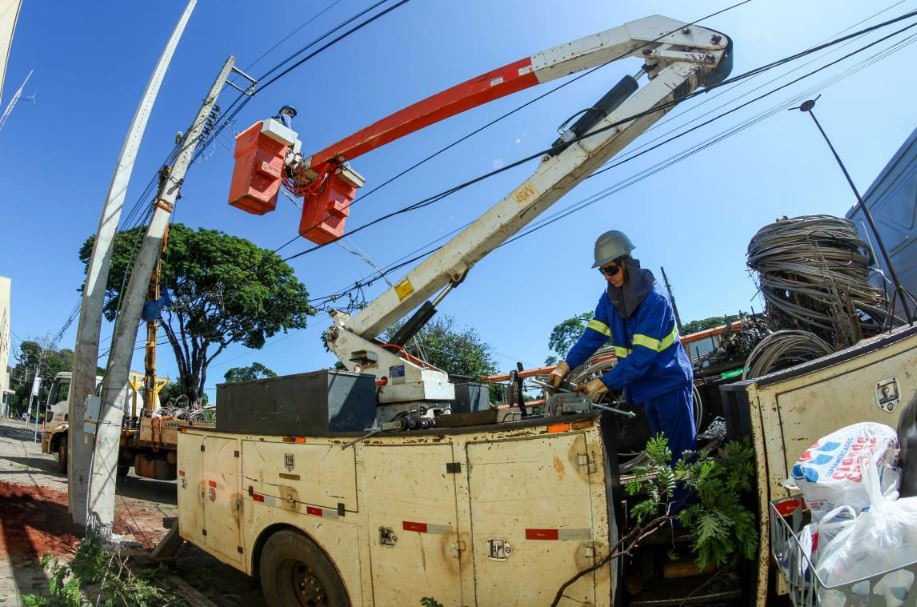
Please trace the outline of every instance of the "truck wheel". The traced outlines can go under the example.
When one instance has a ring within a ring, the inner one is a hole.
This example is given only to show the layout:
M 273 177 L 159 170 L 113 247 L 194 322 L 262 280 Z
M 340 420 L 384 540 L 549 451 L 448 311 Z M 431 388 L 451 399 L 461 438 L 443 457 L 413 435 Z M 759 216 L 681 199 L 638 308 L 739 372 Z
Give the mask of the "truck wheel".
M 263 548 L 259 569 L 265 604 L 283 607 L 350 607 L 350 602 L 343 584 L 332 562 L 316 544 L 304 535 L 295 531 L 283 530 L 270 536 Z
M 57 463 L 58 471 L 62 473 L 67 474 L 68 459 L 67 442 L 66 440 L 59 440 L 57 447 Z

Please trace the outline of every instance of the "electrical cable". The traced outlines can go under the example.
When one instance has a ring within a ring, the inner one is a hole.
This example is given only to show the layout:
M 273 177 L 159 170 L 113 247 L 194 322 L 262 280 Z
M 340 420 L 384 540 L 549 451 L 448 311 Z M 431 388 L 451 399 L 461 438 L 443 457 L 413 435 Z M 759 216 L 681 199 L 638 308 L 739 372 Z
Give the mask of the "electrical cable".
M 746 360 L 742 379 L 746 380 L 760 377 L 777 370 L 792 366 L 831 354 L 835 350 L 827 342 L 811 332 L 800 330 L 781 330 L 770 334 L 757 345 Z
M 883 290 L 868 283 L 870 256 L 867 247 L 850 220 L 824 215 L 813 215 L 781 220 L 763 227 L 757 232 L 748 245 L 747 265 L 758 274 L 759 289 L 765 300 L 767 315 L 773 327 L 807 330 L 826 341 L 843 347 L 852 345 L 861 339 L 883 332 L 887 324 L 900 324 L 891 311 Z
M 804 51 L 751 70 L 706 89 L 698 89 L 680 99 L 657 105 L 656 107 L 632 115 L 573 139 L 572 141 L 578 141 L 591 137 L 648 115 L 657 113 L 693 97 L 725 85 L 745 79 L 818 51 L 916 15 L 916 11 L 904 15 Z M 426 207 L 474 184 L 519 166 L 550 152 L 553 148 L 547 148 L 502 167 L 468 180 L 450 188 L 375 219 L 350 231 L 351 235 L 396 216 Z M 909 29 L 917 27 L 917 23 L 913 23 L 822 66 L 768 92 L 725 112 L 632 156 L 631 160 L 698 129 L 825 69 Z M 313 246 L 283 259 L 286 262 L 322 248 L 332 243 L 334 238 L 327 242 Z M 593 173 L 593 176 L 612 168 L 612 166 Z
M 545 219 L 500 245 L 505 246 L 546 226 L 607 197 L 612 194 L 700 151 L 786 108 L 788 104 L 796 103 L 795 99 L 789 102 L 784 102 L 760 116 L 737 127 L 733 127 L 716 137 L 708 140 L 699 146 L 693 147 L 675 156 L 671 157 L 662 164 L 646 170 L 573 205 L 569 208 Z M 333 294 L 314 299 L 310 303 L 317 305 L 334 301 L 344 296 L 349 288 Z M 436 251 L 441 247 L 436 247 L 402 263 L 390 267 L 384 272 L 387 273 L 416 261 Z M 883 51 L 860 65 L 848 71 L 847 75 L 870 64 L 887 51 Z M 356 284 L 360 286 L 366 286 L 375 280 L 363 279 Z M 913 42 L 912 38 L 895 44 L 899 47 L 892 50 L 900 50 L 903 44 Z M 834 77 L 832 84 L 845 75 Z M 808 73 L 807 77 L 821 69 Z M 673 140 L 678 137 L 672 137 L 665 142 Z M 464 228 L 458 228 L 452 232 L 456 232 Z M 844 57 L 848 57 L 856 53 L 851 53 Z M 825 86 L 824 83 L 818 86 Z M 719 117 L 727 114 L 723 113 Z M 447 237 L 447 235 L 437 240 Z
M 348 204 L 343 208 L 349 208 L 393 182 L 452 148 L 500 122 L 508 117 L 562 89 L 594 73 L 600 69 L 608 65 L 633 54 L 678 31 L 673 30 L 661 34 L 654 39 L 645 42 L 631 51 L 620 55 L 565 81 L 549 90 L 525 102 L 446 145 L 392 176 Z M 677 29 L 694 25 L 738 7 L 751 2 L 751 0 L 742 1 L 719 10 L 681 26 Z M 274 250 L 275 253 L 301 238 L 298 234 Z M 321 224 L 317 224 L 310 227 L 316 227 Z

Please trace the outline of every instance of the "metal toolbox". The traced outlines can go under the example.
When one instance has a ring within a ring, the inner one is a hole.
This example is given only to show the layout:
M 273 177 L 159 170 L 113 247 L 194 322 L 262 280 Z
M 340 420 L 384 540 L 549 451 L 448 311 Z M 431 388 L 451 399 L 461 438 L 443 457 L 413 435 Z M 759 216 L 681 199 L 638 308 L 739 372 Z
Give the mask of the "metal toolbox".
M 770 534 L 772 555 L 779 571 L 786 581 L 790 599 L 796 607 L 828 606 L 833 607 L 917 607 L 917 562 L 904 567 L 883 571 L 874 575 L 847 583 L 828 586 L 823 582 L 799 541 L 798 536 L 804 525 L 803 508 L 804 501 L 800 495 L 770 502 Z M 898 589 L 883 590 L 882 580 L 886 575 L 901 570 L 906 571 L 911 580 L 909 590 Z
M 360 432 L 374 423 L 376 406 L 374 376 L 340 371 L 325 370 L 315 372 L 217 385 L 216 431 L 282 436 L 295 435 L 324 434 L 338 432 Z

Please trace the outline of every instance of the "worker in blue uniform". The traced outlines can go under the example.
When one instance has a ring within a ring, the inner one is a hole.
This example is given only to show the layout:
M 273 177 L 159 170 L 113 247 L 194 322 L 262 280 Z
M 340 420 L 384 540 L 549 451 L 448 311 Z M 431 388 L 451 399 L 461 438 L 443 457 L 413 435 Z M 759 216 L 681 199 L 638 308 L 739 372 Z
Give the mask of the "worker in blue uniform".
M 661 433 L 667 438 L 673 463 L 679 459 L 683 451 L 694 450 L 696 435 L 693 407 L 693 371 L 688 357 L 678 335 L 672 306 L 651 272 L 640 267 L 640 262 L 629 255 L 635 247 L 623 232 L 612 230 L 602 234 L 596 241 L 594 268 L 598 268 L 607 284 L 600 298 L 593 318 L 580 338 L 549 376 L 549 383 L 558 388 L 571 369 L 582 364 L 611 338 L 618 361 L 610 371 L 577 387 L 590 399 L 597 402 L 610 390 L 623 391 L 626 402 L 643 403 L 653 436 Z
M 292 120 L 296 117 L 297 113 L 295 109 L 288 105 L 283 105 L 275 116 L 273 116 L 273 119 L 278 121 L 288 128 L 292 129 Z

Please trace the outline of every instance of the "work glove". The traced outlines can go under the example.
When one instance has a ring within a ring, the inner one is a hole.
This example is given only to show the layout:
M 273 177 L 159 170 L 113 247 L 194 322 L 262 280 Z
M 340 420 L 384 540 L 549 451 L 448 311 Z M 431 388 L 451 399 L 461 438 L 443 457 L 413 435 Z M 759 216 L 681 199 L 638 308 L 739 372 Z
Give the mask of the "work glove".
M 569 373 L 571 369 L 570 368 L 566 361 L 561 360 L 554 369 L 548 376 L 547 381 L 553 388 L 558 388 Z
M 575 389 L 576 392 L 581 392 L 585 394 L 585 396 L 594 402 L 599 402 L 602 397 L 609 391 L 609 389 L 600 378 L 595 378 L 584 384 L 578 385 Z

